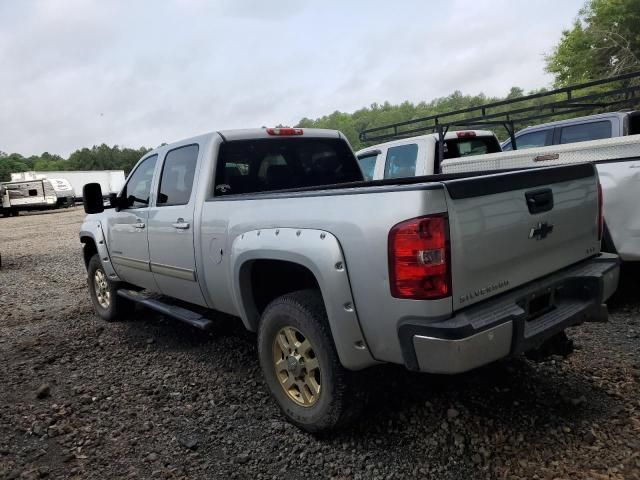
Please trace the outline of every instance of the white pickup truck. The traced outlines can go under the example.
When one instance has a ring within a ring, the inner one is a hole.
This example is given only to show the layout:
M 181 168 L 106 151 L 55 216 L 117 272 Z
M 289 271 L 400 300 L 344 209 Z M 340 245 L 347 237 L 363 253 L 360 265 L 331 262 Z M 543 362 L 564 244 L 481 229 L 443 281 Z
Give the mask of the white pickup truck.
M 436 133 L 395 140 L 365 148 L 355 153 L 366 180 L 376 180 L 429 175 L 440 173 L 439 156 L 439 137 Z M 443 159 L 447 159 L 500 152 L 501 148 L 498 140 L 493 132 L 484 130 L 449 131 L 444 137 Z
M 539 347 L 581 322 L 607 320 L 603 303 L 616 289 L 619 269 L 617 256 L 600 253 L 601 216 L 596 168 L 587 164 L 480 175 L 476 173 L 365 181 L 345 136 L 336 131 L 293 128 L 269 128 L 213 132 L 157 148 L 141 158 L 110 208 L 104 207 L 100 185 L 96 183 L 84 187 L 86 217 L 80 232 L 91 298 L 97 313 L 106 320 L 127 319 L 132 305 L 139 304 L 202 329 L 209 329 L 219 311 L 240 318 L 247 329 L 257 332 L 259 362 L 272 396 L 290 421 L 309 431 L 327 430 L 350 420 L 362 406 L 356 371 L 388 361 L 417 371 L 454 374 Z

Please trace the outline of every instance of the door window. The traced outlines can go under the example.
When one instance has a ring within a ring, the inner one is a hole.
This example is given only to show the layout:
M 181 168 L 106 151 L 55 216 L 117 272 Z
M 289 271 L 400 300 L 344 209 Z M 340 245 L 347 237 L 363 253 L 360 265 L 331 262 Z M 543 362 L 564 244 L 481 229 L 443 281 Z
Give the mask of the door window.
M 122 192 L 122 197 L 126 198 L 126 208 L 138 208 L 147 207 L 149 204 L 151 184 L 158 155 L 152 155 L 142 161 L 130 176 Z
M 579 142 L 607 138 L 611 137 L 611 121 L 601 121 L 567 126 L 561 129 L 560 142 L 562 144 Z
M 551 144 L 551 137 L 553 129 L 547 129 L 538 131 L 527 133 L 516 137 L 516 144 L 518 150 L 523 149 L 539 147 L 545 146 Z
M 373 179 L 376 162 L 378 157 L 378 153 L 365 154 L 357 158 L 358 162 L 365 178 L 365 180 L 369 181 Z
M 159 206 L 180 205 L 184 205 L 188 203 L 191 196 L 192 189 L 199 149 L 198 145 L 194 144 L 174 149 L 167 153 L 162 170 L 157 205 Z
M 409 144 L 389 148 L 387 154 L 385 166 L 384 178 L 395 178 L 410 177 L 415 175 L 418 148 L 417 144 Z

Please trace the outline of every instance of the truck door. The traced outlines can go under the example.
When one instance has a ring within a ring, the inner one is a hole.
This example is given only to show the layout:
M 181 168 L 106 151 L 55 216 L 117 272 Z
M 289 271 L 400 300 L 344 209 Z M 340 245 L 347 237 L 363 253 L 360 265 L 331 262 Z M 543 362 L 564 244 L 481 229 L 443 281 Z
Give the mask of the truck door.
M 196 143 L 176 148 L 167 152 L 162 167 L 156 201 L 150 211 L 149 220 L 149 241 L 151 269 L 160 291 L 165 294 L 188 302 L 206 306 L 197 278 L 194 247 L 194 219 L 195 197 L 194 179 L 198 170 L 198 157 L 199 147 Z
M 112 262 L 116 271 L 122 280 L 147 289 L 157 290 L 150 268 L 149 259 L 149 250 L 147 236 L 150 195 L 155 167 L 159 156 L 153 155 L 141 161 L 130 176 L 121 193 L 126 200 L 126 205 L 107 219 L 108 240 Z

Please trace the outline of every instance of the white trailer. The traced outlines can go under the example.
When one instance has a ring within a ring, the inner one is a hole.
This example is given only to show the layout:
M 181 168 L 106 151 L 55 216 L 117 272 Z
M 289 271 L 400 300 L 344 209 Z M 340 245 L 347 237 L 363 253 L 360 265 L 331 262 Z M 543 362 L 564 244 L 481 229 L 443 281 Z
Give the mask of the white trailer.
M 74 191 L 74 197 L 81 200 L 84 185 L 88 183 L 99 183 L 105 196 L 111 193 L 119 193 L 125 182 L 125 175 L 123 170 L 107 170 L 103 171 L 34 171 L 11 173 L 11 181 L 23 181 L 41 179 L 65 179 L 70 183 Z
M 58 207 L 58 198 L 51 182 L 45 179 L 39 179 L 37 180 L 32 180 L 13 182 L 9 182 L 2 184 L 3 196 L 3 216 L 17 216 L 20 211 L 31 210 L 42 210 Z

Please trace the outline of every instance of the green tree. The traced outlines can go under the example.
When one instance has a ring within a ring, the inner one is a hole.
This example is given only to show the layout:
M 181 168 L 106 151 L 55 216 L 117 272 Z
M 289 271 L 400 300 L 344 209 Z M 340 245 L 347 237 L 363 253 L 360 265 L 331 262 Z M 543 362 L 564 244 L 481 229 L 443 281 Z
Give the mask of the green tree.
M 546 70 L 554 75 L 556 86 L 564 86 L 589 80 L 611 76 L 630 71 L 640 70 L 640 0 L 589 0 L 580 11 L 572 29 L 564 31 L 560 41 L 551 54 L 546 57 Z
M 19 172 L 24 171 L 29 169 L 29 164 L 25 160 L 20 154 L 13 153 L 9 155 L 5 154 L 0 156 L 0 182 L 10 181 L 11 177 L 11 173 Z
M 515 86 L 511 88 L 509 93 L 506 98 L 508 99 L 512 99 L 517 98 L 524 96 L 524 90 L 519 87 Z
M 83 148 L 75 151 L 66 159 L 60 156 L 46 152 L 26 158 L 17 153 L 7 154 L 0 152 L 0 182 L 9 181 L 12 173 L 34 170 L 41 171 L 90 170 L 124 170 L 127 175 L 139 159 L 147 153 L 150 149 L 143 147 L 137 149 L 125 148 L 103 144 L 89 148 Z

